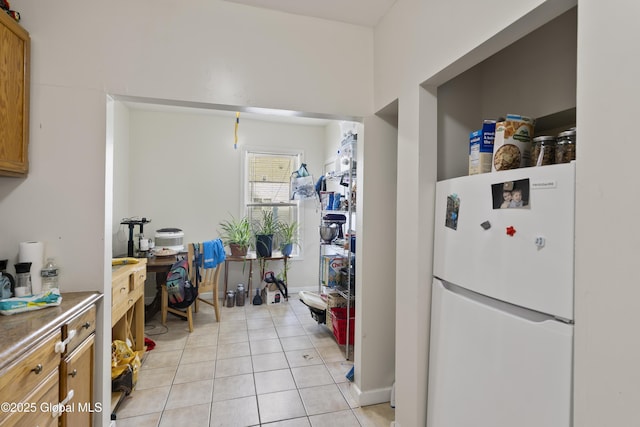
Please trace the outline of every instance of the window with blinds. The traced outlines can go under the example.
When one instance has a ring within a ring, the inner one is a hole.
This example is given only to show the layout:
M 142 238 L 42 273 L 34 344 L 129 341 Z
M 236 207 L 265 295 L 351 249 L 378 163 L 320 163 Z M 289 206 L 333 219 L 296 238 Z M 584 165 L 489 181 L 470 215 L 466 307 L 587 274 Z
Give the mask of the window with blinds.
M 290 180 L 292 173 L 298 169 L 301 163 L 301 153 L 294 154 L 270 153 L 246 150 L 246 186 L 245 203 L 247 216 L 252 224 L 261 219 L 263 210 L 272 210 L 275 219 L 288 223 L 296 220 L 302 226 L 298 213 L 298 201 L 290 200 L 291 189 Z M 292 255 L 299 255 L 300 247 L 294 247 Z M 275 241 L 273 249 L 279 249 L 279 244 Z

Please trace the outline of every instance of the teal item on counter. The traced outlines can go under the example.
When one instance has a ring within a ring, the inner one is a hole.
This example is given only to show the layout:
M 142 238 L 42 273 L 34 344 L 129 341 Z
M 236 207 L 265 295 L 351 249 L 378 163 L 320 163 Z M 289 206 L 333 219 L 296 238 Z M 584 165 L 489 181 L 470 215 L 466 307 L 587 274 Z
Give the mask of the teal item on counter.
M 11 287 L 11 282 L 8 277 L 0 273 L 0 300 L 11 298 L 12 294 Z
M 0 301 L 0 314 L 5 315 L 10 315 L 27 311 L 37 310 L 51 306 L 55 306 L 60 305 L 62 298 L 58 290 L 56 289 L 51 291 L 32 296 L 11 298 Z

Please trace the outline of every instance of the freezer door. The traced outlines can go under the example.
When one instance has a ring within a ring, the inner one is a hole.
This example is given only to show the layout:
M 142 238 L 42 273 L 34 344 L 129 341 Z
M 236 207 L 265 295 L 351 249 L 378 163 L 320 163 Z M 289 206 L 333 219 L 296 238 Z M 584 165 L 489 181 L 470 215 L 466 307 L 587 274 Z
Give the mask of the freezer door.
M 481 298 L 477 300 L 467 295 L 456 293 L 446 288 L 441 281 L 435 280 L 433 286 L 431 333 L 430 345 L 427 417 L 427 427 L 571 427 L 572 340 L 573 326 L 530 311 Z
M 573 319 L 575 163 L 528 168 L 469 176 L 438 182 L 436 188 L 434 275 L 449 282 L 494 298 L 566 319 Z M 522 192 L 523 208 L 500 208 L 505 187 Z

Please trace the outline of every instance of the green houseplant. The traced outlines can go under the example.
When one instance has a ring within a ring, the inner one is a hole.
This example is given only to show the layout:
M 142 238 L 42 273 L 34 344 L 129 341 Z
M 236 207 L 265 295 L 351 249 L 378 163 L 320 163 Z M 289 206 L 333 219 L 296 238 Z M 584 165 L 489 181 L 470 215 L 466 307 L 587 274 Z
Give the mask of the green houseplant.
M 257 257 L 271 257 L 272 253 L 273 238 L 279 231 L 280 227 L 279 223 L 272 210 L 262 210 L 262 216 L 260 220 L 254 222 L 254 228 L 253 232 L 256 240 L 256 253 Z
M 294 245 L 298 245 L 299 241 L 299 224 L 297 221 L 293 221 L 289 223 L 281 222 L 279 225 L 278 235 L 280 246 L 283 256 L 290 256 L 292 252 Z
M 221 230 L 220 233 L 220 237 L 224 244 L 229 246 L 232 256 L 245 256 L 251 241 L 252 234 L 251 225 L 248 218 L 244 217 L 237 219 L 232 216 L 231 219 L 221 221 L 219 225 Z

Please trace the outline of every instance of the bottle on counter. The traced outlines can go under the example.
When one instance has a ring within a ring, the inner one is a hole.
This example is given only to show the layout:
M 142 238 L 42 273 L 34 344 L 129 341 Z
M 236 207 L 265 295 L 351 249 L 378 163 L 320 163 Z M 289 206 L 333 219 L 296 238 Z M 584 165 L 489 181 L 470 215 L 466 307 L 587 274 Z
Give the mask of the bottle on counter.
M 54 289 L 59 290 L 59 281 L 58 283 L 59 269 L 55 263 L 54 258 L 47 258 L 47 262 L 41 271 L 42 283 L 42 292 L 48 292 L 54 290 Z

